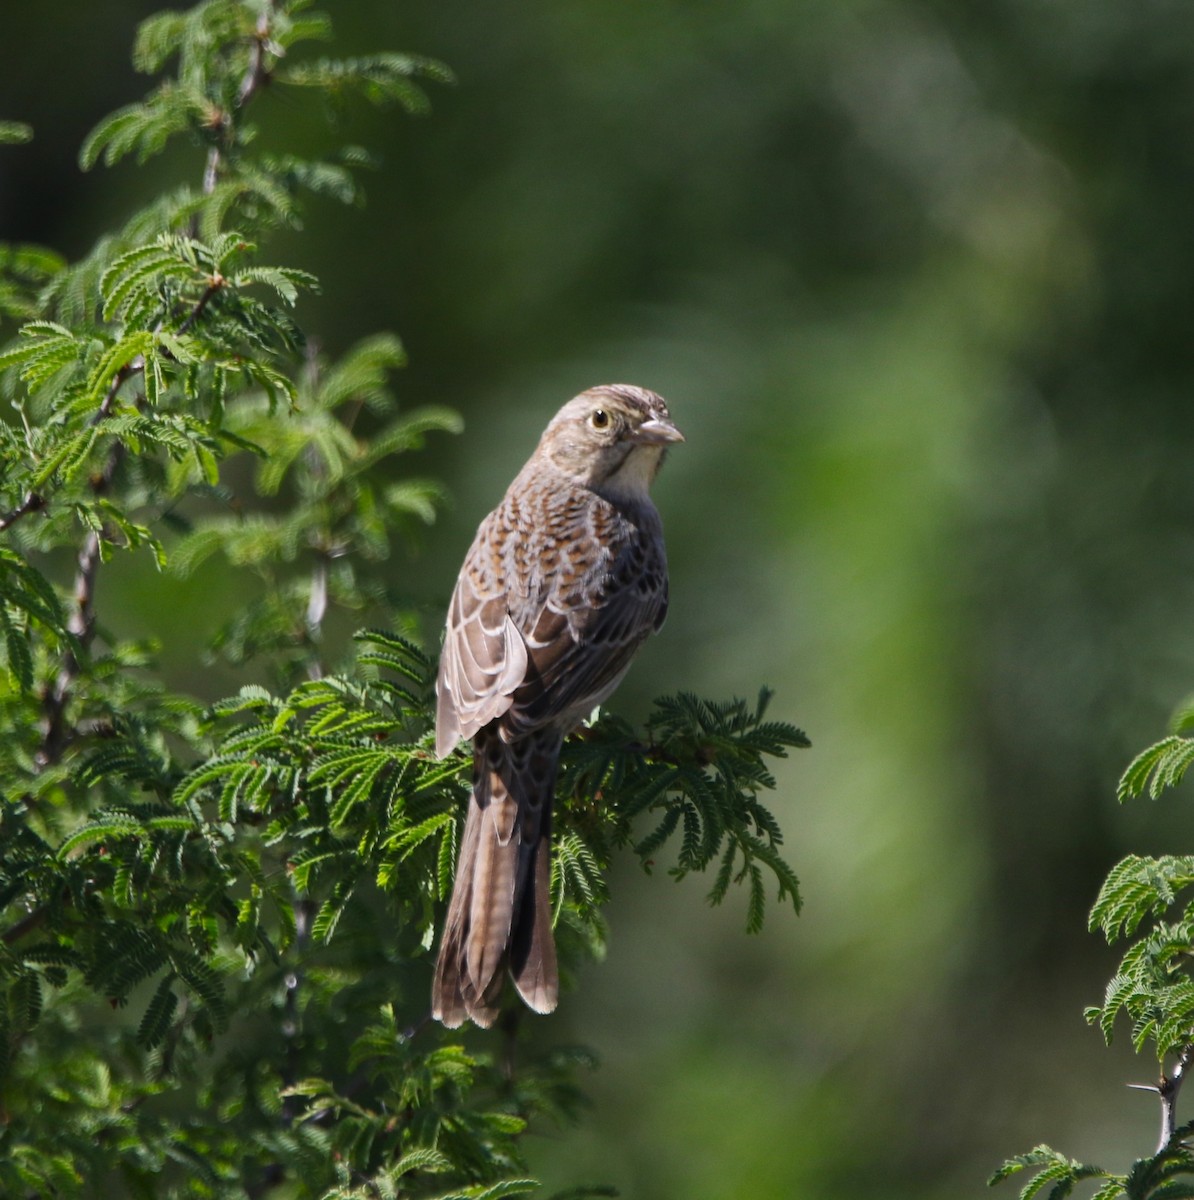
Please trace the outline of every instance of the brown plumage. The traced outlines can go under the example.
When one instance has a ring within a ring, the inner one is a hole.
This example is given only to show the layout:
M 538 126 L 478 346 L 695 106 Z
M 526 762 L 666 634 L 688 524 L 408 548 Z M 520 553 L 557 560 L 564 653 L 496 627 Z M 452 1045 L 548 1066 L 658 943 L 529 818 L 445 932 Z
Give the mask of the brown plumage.
M 437 684 L 436 751 L 443 758 L 461 738 L 473 738 L 473 791 L 457 861 L 455 883 L 441 941 L 433 988 L 433 1015 L 451 1028 L 469 1018 L 484 1027 L 496 1019 L 505 966 L 524 1001 L 537 1012 L 550 1012 L 558 1001 L 558 977 L 549 897 L 552 806 L 558 757 L 564 736 L 613 692 L 642 641 L 662 624 L 669 600 L 662 525 L 648 492 L 669 443 L 682 440 L 661 397 L 637 386 L 611 385 L 590 389 L 566 404 L 548 425 L 535 452 L 477 532 L 452 595 Z

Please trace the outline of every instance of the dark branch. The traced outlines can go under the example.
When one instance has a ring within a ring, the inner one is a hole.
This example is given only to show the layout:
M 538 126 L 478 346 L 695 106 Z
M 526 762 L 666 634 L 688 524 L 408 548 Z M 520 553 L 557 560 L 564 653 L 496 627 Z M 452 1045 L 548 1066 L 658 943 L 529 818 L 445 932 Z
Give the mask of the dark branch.
M 5 531 L 22 518 L 32 513 L 42 510 L 45 506 L 44 498 L 38 493 L 30 491 L 20 505 L 0 517 L 0 532 Z
M 238 107 L 242 109 L 246 106 L 260 88 L 268 82 L 269 74 L 266 65 L 266 54 L 273 14 L 273 2 L 266 4 L 258 18 L 250 59 L 250 64 L 238 93 Z
M 0 941 L 7 946 L 15 943 L 41 926 L 47 918 L 50 908 L 49 904 L 43 904 L 29 912 L 26 916 L 17 921 L 0 934 Z
M 189 314 L 180 325 L 176 332 L 180 334 L 187 333 L 199 319 L 213 297 L 226 285 L 227 281 L 222 275 L 216 273 L 211 279 L 207 287 Z
M 140 371 L 144 369 L 144 360 L 139 356 L 121 367 L 112 378 L 107 391 L 98 409 L 92 415 L 88 422 L 91 427 L 97 426 L 110 416 L 120 389 L 127 380 Z
M 259 17 L 253 36 L 249 65 L 238 90 L 236 108 L 242 111 L 256 94 L 269 80 L 269 70 L 267 64 L 267 51 L 274 6 L 270 1 L 264 7 Z M 209 149 L 203 180 L 203 193 L 209 196 L 216 187 L 227 144 L 231 139 L 234 123 L 230 114 L 224 114 L 219 126 L 219 140 Z
M 56 679 L 46 694 L 43 704 L 43 738 L 36 760 L 43 768 L 58 761 L 70 740 L 71 732 L 66 723 L 66 711 L 73 685 L 82 668 L 77 653 L 68 649 L 65 653 Z M 101 558 L 101 538 L 98 532 L 89 530 L 76 560 L 76 571 L 74 583 L 74 607 L 68 623 L 68 630 L 75 635 L 83 651 L 88 650 L 95 634 L 94 596 L 96 579 Z M 123 447 L 118 444 L 108 458 L 113 470 Z
M 65 717 L 72 687 L 83 665 L 73 649 L 68 649 L 64 654 L 59 673 L 43 700 L 43 739 L 36 759 L 43 768 L 59 760 L 74 732 L 67 726 Z M 78 553 L 73 588 L 74 605 L 67 627 L 84 653 L 88 651 L 95 635 L 95 585 L 101 558 L 101 533 L 89 530 Z M 97 497 L 107 491 L 126 453 L 123 443 L 115 442 L 111 447 L 102 471 L 90 481 L 92 491 Z M 117 374 L 97 415 L 108 416 L 120 384 L 140 367 L 127 363 Z

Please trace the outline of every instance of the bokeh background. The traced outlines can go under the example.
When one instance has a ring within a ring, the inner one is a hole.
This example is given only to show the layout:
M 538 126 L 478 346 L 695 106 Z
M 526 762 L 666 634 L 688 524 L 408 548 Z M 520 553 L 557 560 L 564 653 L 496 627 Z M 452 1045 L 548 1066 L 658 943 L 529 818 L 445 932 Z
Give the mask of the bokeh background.
M 710 912 L 703 880 L 644 879 L 628 862 L 615 879 L 610 955 L 541 1029 L 544 1040 L 588 1042 L 601 1056 L 584 1125 L 534 1141 L 532 1166 L 551 1185 L 604 1180 L 648 1200 L 978 1196 L 998 1162 L 1041 1141 L 1119 1169 L 1155 1142 L 1156 1102 L 1122 1085 L 1153 1077 L 1153 1066 L 1083 1024 L 1118 956 L 1085 932 L 1085 916 L 1103 874 L 1122 853 L 1188 850 L 1194 831 L 1188 793 L 1120 810 L 1114 782 L 1194 683 L 1194 291 L 1194 8 L 1174 0 L 1099 5 L 1088 0 L 663 0 L 650 4 L 358 0 L 335 14 L 342 50 L 414 50 L 446 60 L 460 82 L 435 91 L 428 119 L 350 109 L 350 136 L 383 154 L 362 213 L 311 204 L 307 232 L 273 242 L 270 258 L 315 271 L 325 288 L 300 314 L 330 353 L 379 328 L 399 331 L 412 357 L 399 388 L 406 403 L 446 402 L 466 414 L 465 435 L 428 453 L 420 468 L 448 479 L 455 501 L 416 557 L 396 555 L 393 576 L 434 626 L 468 539 L 560 402 L 595 381 L 637 381 L 664 393 L 687 436 L 657 486 L 672 558 L 672 615 L 623 688 L 617 706 L 640 716 L 655 693 L 683 688 L 718 697 L 775 688 L 774 713 L 807 729 L 815 745 L 783 765 L 776 805 L 807 900 L 802 917 L 773 908 L 763 935 L 747 939 L 741 899 Z M 37 140 L 0 157 L 0 239 L 42 241 L 75 256 L 164 180 L 196 177 L 196 149 L 183 146 L 147 168 L 78 173 L 76 147 L 98 117 L 146 90 L 127 64 L 134 25 L 155 3 L 47 0 L 6 11 L 0 116 L 32 122 Z M 215 572 L 184 586 L 136 567 L 119 578 L 122 621 L 159 637 L 181 683 L 217 695 L 225 681 L 196 667 L 198 639 L 244 584 Z M 279 93 L 265 93 L 255 116 L 280 145 L 311 138 L 309 113 Z

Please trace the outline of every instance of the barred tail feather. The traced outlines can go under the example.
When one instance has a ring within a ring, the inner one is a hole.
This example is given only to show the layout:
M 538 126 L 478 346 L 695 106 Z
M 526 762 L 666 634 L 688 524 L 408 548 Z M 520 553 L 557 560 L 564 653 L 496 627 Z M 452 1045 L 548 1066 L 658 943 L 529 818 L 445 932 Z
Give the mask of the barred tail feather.
M 457 1027 L 467 1018 L 487 1028 L 498 1015 L 504 968 L 508 963 L 520 993 L 534 1010 L 546 1013 L 556 1007 L 558 978 L 549 899 L 551 807 L 561 737 L 551 730 L 539 731 L 514 743 L 503 743 L 492 725 L 476 734 L 473 787 L 433 984 L 433 1015 L 449 1027 Z
M 491 1025 L 497 1014 L 497 1005 L 485 1002 L 483 990 L 478 989 L 468 967 L 468 953 L 472 920 L 474 882 L 480 844 L 493 841 L 491 834 L 483 833 L 486 817 L 475 792 L 470 802 L 458 856 L 454 887 L 443 931 L 433 986 L 432 1014 L 448 1028 L 456 1028 L 470 1017 L 484 1028 Z M 492 871 L 482 866 L 482 874 L 492 875 Z

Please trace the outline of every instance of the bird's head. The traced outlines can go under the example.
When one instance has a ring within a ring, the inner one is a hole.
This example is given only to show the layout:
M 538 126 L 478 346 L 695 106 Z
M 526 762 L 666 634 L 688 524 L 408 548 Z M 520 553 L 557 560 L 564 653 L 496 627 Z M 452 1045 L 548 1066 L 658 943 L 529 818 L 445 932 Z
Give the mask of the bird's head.
M 565 474 L 612 498 L 636 499 L 645 496 L 661 464 L 668 444 L 685 440 L 672 421 L 665 400 L 654 392 L 632 385 L 618 384 L 593 387 L 568 402 L 550 422 L 540 442 L 539 454 Z

